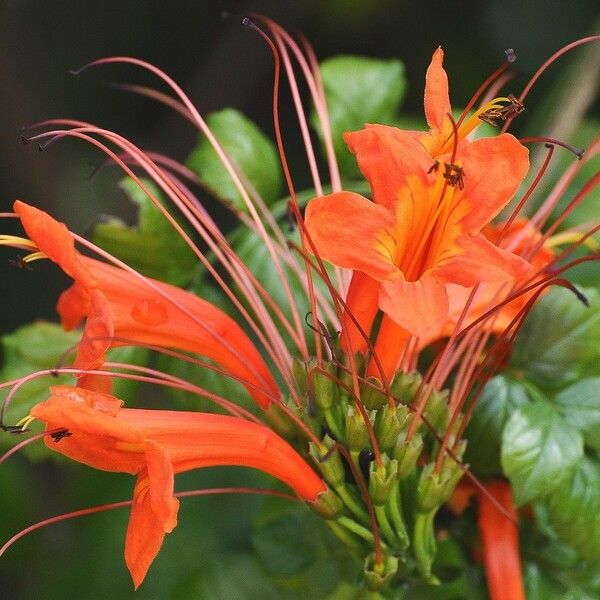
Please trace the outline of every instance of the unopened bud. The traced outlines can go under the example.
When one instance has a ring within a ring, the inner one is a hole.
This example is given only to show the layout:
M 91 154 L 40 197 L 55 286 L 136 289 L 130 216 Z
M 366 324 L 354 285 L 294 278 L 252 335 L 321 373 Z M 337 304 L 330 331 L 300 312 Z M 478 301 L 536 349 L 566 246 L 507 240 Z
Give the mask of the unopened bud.
M 396 460 L 390 460 L 387 456 L 383 455 L 383 460 L 382 464 L 371 463 L 371 470 L 369 480 L 369 492 L 374 504 L 380 506 L 384 505 L 387 501 L 394 485 L 398 485 L 398 464 Z
M 432 390 L 427 401 L 424 412 L 424 416 L 432 427 L 434 431 L 440 432 L 444 432 L 448 424 L 450 417 L 448 406 L 448 390 Z
M 312 388 L 315 402 L 318 408 L 324 411 L 329 410 L 337 399 L 339 393 L 339 389 L 333 378 L 335 376 L 337 369 L 332 363 L 324 362 L 322 370 L 315 368 L 309 373 L 309 377 L 312 384 Z
M 352 371 L 349 367 L 349 356 L 346 356 L 346 368 L 340 368 L 338 375 L 343 384 L 349 388 L 349 389 L 353 389 Z M 355 371 L 359 374 L 363 372 L 365 364 L 365 358 L 364 354 L 358 352 L 354 354 L 354 359 Z
M 377 563 L 374 552 L 365 558 L 364 567 L 364 574 L 367 585 L 370 590 L 374 591 L 383 590 L 391 580 L 398 573 L 399 562 L 398 558 L 394 556 L 384 556 L 382 563 Z
M 309 452 L 327 483 L 333 487 L 337 487 L 345 482 L 345 469 L 339 452 L 335 446 L 336 442 L 326 434 L 321 447 L 311 442 L 309 446 Z
M 398 371 L 395 376 L 391 385 L 391 391 L 395 398 L 401 401 L 409 404 L 413 401 L 418 390 L 422 382 L 422 377 L 420 373 L 416 372 L 407 373 Z
M 330 489 L 328 489 L 323 492 L 321 492 L 313 502 L 307 502 L 310 509 L 324 518 L 330 520 L 334 519 L 341 515 L 344 511 L 343 505 L 337 494 Z
M 417 504 L 420 512 L 427 513 L 435 509 L 448 500 L 456 487 L 463 474 L 463 470 L 455 460 L 448 456 L 444 458 L 439 472 L 435 472 L 433 463 L 426 465 L 421 473 L 417 488 Z
M 370 376 L 367 380 L 367 382 L 361 382 L 361 400 L 364 406 L 369 410 L 376 410 L 383 406 L 387 400 L 386 396 L 381 380 L 376 377 Z
M 375 421 L 375 432 L 379 445 L 382 450 L 387 450 L 394 447 L 395 443 L 404 423 L 408 417 L 409 409 L 405 406 L 401 405 L 393 408 L 388 405 L 384 405 L 377 413 Z
M 417 432 L 410 441 L 406 441 L 406 432 L 402 432 L 398 437 L 393 453 L 394 458 L 398 461 L 398 475 L 399 479 L 405 478 L 412 472 L 423 449 L 423 438 L 421 434 Z
M 369 432 L 363 416 L 360 412 L 357 412 L 353 407 L 349 407 L 347 411 L 346 422 L 346 440 L 349 450 L 358 452 L 366 448 L 370 448 L 370 441 Z

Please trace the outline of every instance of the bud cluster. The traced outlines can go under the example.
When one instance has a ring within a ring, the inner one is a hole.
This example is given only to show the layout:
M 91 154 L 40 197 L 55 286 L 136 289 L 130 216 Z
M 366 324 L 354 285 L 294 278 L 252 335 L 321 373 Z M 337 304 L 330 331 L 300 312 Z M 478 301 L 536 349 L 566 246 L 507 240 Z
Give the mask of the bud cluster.
M 419 577 L 431 583 L 438 581 L 431 572 L 436 550 L 434 518 L 441 505 L 448 500 L 462 476 L 464 467 L 459 462 L 467 443 L 450 444 L 455 449 L 437 460 L 442 436 L 446 433 L 450 420 L 447 390 L 427 389 L 420 373 L 397 371 L 388 389 L 375 377 L 359 378 L 360 397 L 356 398 L 348 370 L 328 361 L 319 365 L 312 360 L 294 363 L 294 378 L 305 399 L 305 406 L 299 407 L 290 402 L 289 407 L 315 434 L 321 444 L 310 442 L 308 452 L 336 500 L 327 499 L 327 511 L 316 505 L 315 510 L 328 519 L 334 533 L 343 532 L 342 539 L 361 551 L 365 560 L 365 582 L 373 590 L 385 587 L 393 579 Z M 382 555 L 378 560 L 371 554 L 375 527 L 380 538 Z M 418 411 L 419 404 L 426 393 L 425 407 Z

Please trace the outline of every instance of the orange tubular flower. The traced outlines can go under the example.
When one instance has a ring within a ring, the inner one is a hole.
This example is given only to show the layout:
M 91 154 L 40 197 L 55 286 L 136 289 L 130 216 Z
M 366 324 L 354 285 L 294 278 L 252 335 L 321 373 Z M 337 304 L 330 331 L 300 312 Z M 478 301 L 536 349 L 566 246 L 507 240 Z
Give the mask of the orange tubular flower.
M 527 151 L 513 136 L 507 135 L 471 142 L 461 141 L 454 161 L 465 169 L 463 187 L 449 185 L 441 169 L 431 174 L 432 157 L 413 135 L 391 127 L 371 125 L 360 131 L 346 134 L 345 139 L 357 158 L 361 170 L 371 185 L 373 202 L 355 193 L 341 192 L 312 200 L 306 209 L 306 225 L 317 250 L 323 258 L 339 266 L 367 275 L 352 283 L 347 310 L 352 311 L 356 302 L 363 303 L 358 313 L 366 316 L 360 325 L 368 333 L 378 307 L 390 318 L 381 326 L 404 330 L 420 339 L 437 335 L 447 321 L 449 307 L 445 284 L 453 283 L 470 288 L 478 283 L 507 281 L 523 274 L 529 267 L 521 258 L 492 244 L 480 231 L 509 201 L 524 177 L 528 167 Z M 365 287 L 377 290 L 377 296 L 371 295 L 370 311 L 365 309 L 366 301 L 362 292 Z M 364 349 L 359 345 L 351 348 L 355 351 Z
M 363 130 L 344 134 L 349 148 L 356 156 L 359 168 L 371 185 L 373 202 L 352 192 L 340 192 L 312 200 L 306 208 L 306 224 L 317 251 L 325 260 L 355 271 L 347 298 L 348 311 L 368 336 L 378 309 L 385 313 L 376 347 L 387 376 L 395 370 L 405 340 L 412 335 L 423 341 L 439 336 L 449 317 L 449 303 L 446 285 L 450 283 L 469 288 L 481 282 L 505 282 L 523 275 L 529 267 L 521 258 L 492 244 L 481 231 L 508 203 L 524 178 L 529 166 L 527 150 L 510 133 L 471 142 L 463 138 L 474 126 L 471 118 L 455 134 L 451 118 L 447 75 L 442 67 L 443 53 L 439 48 L 434 54 L 426 75 L 425 112 L 431 132 L 409 132 L 386 126 L 368 124 Z M 365 352 L 367 345 L 363 335 L 346 314 L 343 324 L 342 346 L 346 351 Z
M 478 490 L 478 523 L 483 549 L 483 558 L 489 594 L 492 600 L 525 600 L 521 568 L 517 525 L 502 514 L 486 494 Z M 497 481 L 485 485 L 488 491 L 512 517 L 516 521 L 517 513 L 512 500 L 512 494 L 510 486 L 507 482 Z
M 327 487 L 294 449 L 268 427 L 235 417 L 205 413 L 120 408 L 123 402 L 107 394 L 69 386 L 51 387 L 51 397 L 31 410 L 30 416 L 44 422 L 47 430 L 60 429 L 46 439 L 46 444 L 53 450 L 84 464 L 103 470 L 137 475 L 131 514 L 125 541 L 125 558 L 136 588 L 141 584 L 150 565 L 159 551 L 165 535 L 173 530 L 177 523 L 178 500 L 174 496 L 174 474 L 203 467 L 231 465 L 257 468 L 279 479 L 291 487 L 299 497 L 312 503 Z
M 250 394 L 261 407 L 267 408 L 272 400 L 279 397 L 278 388 L 263 359 L 248 337 L 235 321 L 218 308 L 188 292 L 156 280 L 139 278 L 127 271 L 82 255 L 75 249 L 73 236 L 64 225 L 43 212 L 18 200 L 13 207 L 29 237 L 45 255 L 60 266 L 75 282 L 59 299 L 57 308 L 65 329 L 72 329 L 86 318 L 83 337 L 74 366 L 83 369 L 101 368 L 107 349 L 120 343 L 109 339 L 114 337 L 197 353 L 208 358 L 245 383 Z M 82 376 L 78 386 L 107 392 L 108 377 Z

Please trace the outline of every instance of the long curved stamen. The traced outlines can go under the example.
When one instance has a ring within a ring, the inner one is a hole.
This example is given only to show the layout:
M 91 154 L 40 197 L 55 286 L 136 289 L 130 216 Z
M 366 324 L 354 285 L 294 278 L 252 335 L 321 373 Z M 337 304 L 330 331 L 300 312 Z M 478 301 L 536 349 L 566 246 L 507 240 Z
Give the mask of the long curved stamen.
M 120 508 L 129 507 L 133 505 L 133 500 L 127 500 L 79 510 L 49 518 L 30 526 L 16 534 L 5 543 L 0 549 L 0 557 L 17 541 L 28 534 L 49 525 L 73 518 L 79 517 Z M 217 488 L 176 492 L 173 495 L 178 498 L 184 498 L 220 494 L 257 494 L 276 497 L 296 502 L 300 501 L 298 497 L 282 492 L 275 490 L 245 487 L 232 487 L 230 488 Z
M 577 47 L 584 44 L 600 40 L 600 35 L 595 35 L 577 40 L 565 46 L 556 52 L 543 63 L 534 74 L 521 93 L 518 100 L 522 103 L 535 83 L 547 68 L 564 54 Z M 504 133 L 508 128 L 512 122 L 513 118 L 508 118 L 502 127 L 501 132 Z
M 107 57 L 89 63 L 72 73 L 78 74 L 94 66 L 123 63 L 139 67 L 153 74 L 166 83 L 175 93 L 191 114 L 197 126 L 207 138 L 230 176 L 256 224 L 267 249 L 272 259 L 288 301 L 297 331 L 301 335 L 302 326 L 295 303 L 284 272 L 274 250 L 273 243 L 264 226 L 256 209 L 231 162 L 197 110 L 178 84 L 164 72 L 146 61 L 130 57 Z

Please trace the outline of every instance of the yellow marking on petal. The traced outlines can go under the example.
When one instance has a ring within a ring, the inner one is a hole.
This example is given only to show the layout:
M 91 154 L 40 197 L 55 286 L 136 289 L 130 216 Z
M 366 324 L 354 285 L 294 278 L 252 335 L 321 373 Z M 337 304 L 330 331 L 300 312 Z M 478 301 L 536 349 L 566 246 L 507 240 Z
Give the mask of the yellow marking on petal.
M 566 244 L 579 242 L 586 234 L 585 232 L 566 231 L 552 236 L 546 241 L 546 245 L 550 247 L 554 247 Z M 600 250 L 600 243 L 595 238 L 590 236 L 584 241 L 583 245 L 593 251 L 596 251 Z

